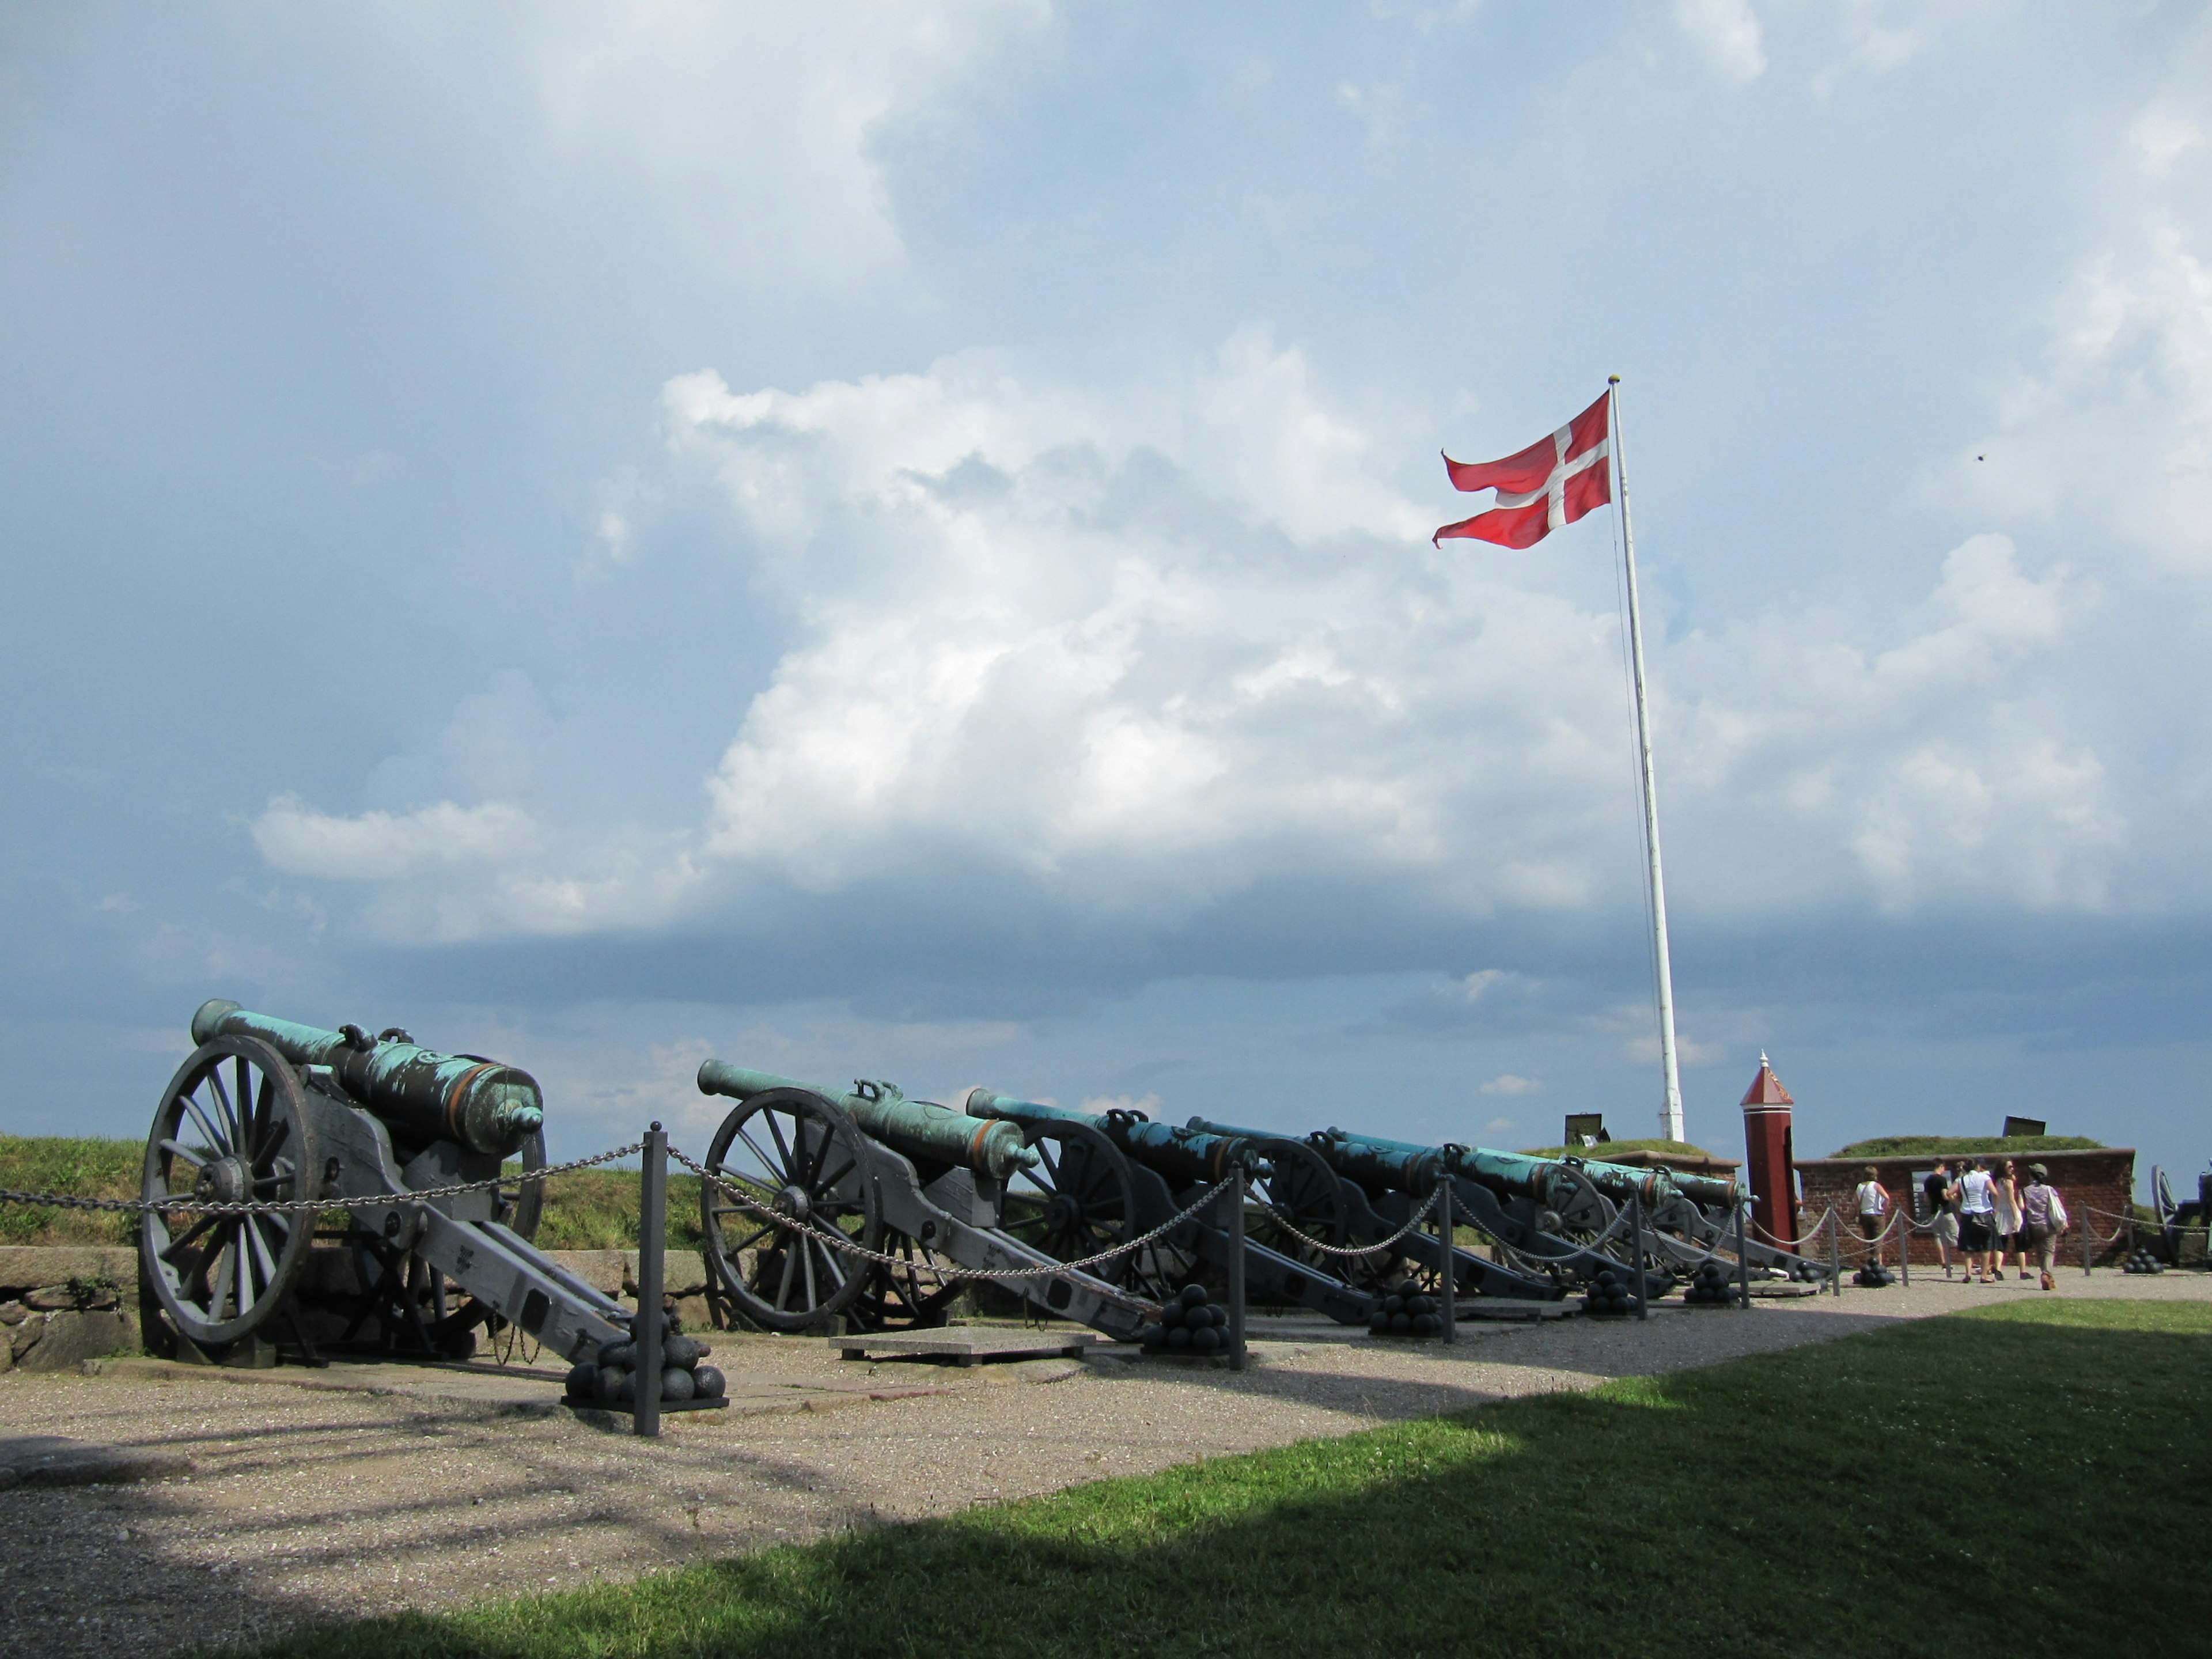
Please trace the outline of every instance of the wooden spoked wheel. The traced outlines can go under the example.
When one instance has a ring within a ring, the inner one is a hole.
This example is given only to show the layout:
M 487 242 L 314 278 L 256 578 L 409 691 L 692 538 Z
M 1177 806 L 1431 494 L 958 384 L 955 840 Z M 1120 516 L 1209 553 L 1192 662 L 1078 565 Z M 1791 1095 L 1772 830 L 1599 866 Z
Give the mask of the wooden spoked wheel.
M 141 1194 L 145 1200 L 282 1201 L 312 1197 L 320 1167 L 297 1078 L 281 1054 L 256 1038 L 223 1035 L 204 1045 L 185 1061 L 164 1092 L 148 1139 Z M 313 1244 L 313 1214 L 174 1214 L 155 1209 L 141 1217 L 140 1243 L 143 1268 L 163 1312 L 179 1334 L 202 1347 L 222 1347 L 252 1334 L 281 1310 Z
M 823 1096 L 799 1088 L 779 1088 L 750 1097 L 725 1117 L 711 1144 L 705 1167 L 752 1200 L 742 1205 L 711 1182 L 702 1182 L 702 1212 L 707 1260 L 726 1303 L 761 1328 L 793 1333 L 817 1327 L 852 1308 L 867 1290 L 878 1266 L 823 1241 L 823 1233 L 838 1232 L 866 1249 L 880 1250 L 884 1234 L 868 1142 L 846 1111 Z
M 943 1324 L 961 1286 L 958 1281 L 946 1278 L 940 1269 L 948 1261 L 927 1243 L 895 1230 L 886 1230 L 881 1249 L 901 1259 L 897 1267 L 879 1266 L 847 1312 L 853 1328 L 868 1331 L 931 1328 Z
M 1308 1238 L 1340 1248 L 1348 1244 L 1350 1216 L 1341 1193 L 1340 1178 L 1322 1158 L 1303 1141 L 1285 1139 L 1261 1141 L 1256 1146 L 1272 1164 L 1272 1174 L 1255 1183 L 1258 1201 L 1248 1220 L 1249 1236 L 1271 1250 L 1297 1261 L 1321 1274 L 1340 1276 L 1347 1267 L 1377 1258 L 1350 1258 L 1329 1255 L 1304 1242 Z
M 1016 1170 L 1008 1179 L 1000 1230 L 1030 1248 L 1062 1261 L 1080 1261 L 1124 1243 L 1137 1234 L 1135 1182 L 1126 1156 L 1098 1131 L 1082 1122 L 1043 1122 L 1028 1127 L 1024 1140 L 1040 1154 L 1035 1168 Z M 1127 1255 L 1083 1270 L 1111 1284 L 1127 1283 L 1132 1263 Z

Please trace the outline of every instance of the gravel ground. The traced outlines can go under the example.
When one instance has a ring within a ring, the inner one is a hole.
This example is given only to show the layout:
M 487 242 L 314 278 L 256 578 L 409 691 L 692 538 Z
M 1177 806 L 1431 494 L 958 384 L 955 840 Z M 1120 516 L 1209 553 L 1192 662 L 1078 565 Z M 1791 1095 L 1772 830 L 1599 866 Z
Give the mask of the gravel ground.
M 659 1443 L 606 1433 L 570 1419 L 483 1419 L 386 1398 L 200 1380 L 0 1375 L 0 1431 L 185 1451 L 197 1473 L 160 1483 L 0 1493 L 0 1654 L 158 1654 L 195 1644 L 245 1642 L 320 1616 L 442 1606 L 610 1577 L 887 1521 L 942 1515 L 972 1504 L 1534 1393 L 1589 1387 L 1612 1376 L 1662 1372 L 1813 1342 L 2037 1291 L 2018 1284 L 1995 1290 L 1917 1276 L 1913 1288 L 1762 1304 L 1749 1314 L 1669 1308 L 1645 1323 L 1571 1320 L 1534 1326 L 1468 1324 L 1457 1347 L 1383 1346 L 1317 1325 L 1255 1320 L 1255 1368 L 1241 1375 L 1111 1358 L 966 1370 L 908 1362 L 842 1364 L 817 1344 L 765 1338 L 720 1339 L 732 1371 L 792 1383 L 953 1386 L 952 1391 L 768 1416 L 700 1413 L 672 1417 Z M 2061 1295 L 2212 1300 L 2212 1276 L 2136 1278 L 2065 1274 Z

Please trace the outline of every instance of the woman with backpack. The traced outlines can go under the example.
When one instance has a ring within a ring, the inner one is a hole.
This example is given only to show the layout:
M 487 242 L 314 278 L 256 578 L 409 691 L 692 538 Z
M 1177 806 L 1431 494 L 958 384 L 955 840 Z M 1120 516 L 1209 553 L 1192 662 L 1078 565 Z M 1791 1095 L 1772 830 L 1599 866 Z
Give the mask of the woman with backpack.
M 2070 1220 L 2058 1191 L 2049 1184 L 2047 1167 L 2040 1163 L 2029 1166 L 2031 1183 L 2021 1194 L 2022 1255 L 2033 1251 L 2039 1261 L 2041 1288 L 2047 1291 L 2057 1289 L 2053 1265 L 2057 1238 L 2068 1229 Z

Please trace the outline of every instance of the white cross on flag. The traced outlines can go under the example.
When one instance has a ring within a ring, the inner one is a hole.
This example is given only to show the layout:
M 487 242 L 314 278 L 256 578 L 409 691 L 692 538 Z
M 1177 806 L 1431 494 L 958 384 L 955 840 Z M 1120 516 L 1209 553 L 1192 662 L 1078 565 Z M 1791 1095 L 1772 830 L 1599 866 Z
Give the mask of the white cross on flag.
M 1444 457 L 1450 480 L 1460 491 L 1497 490 L 1492 508 L 1438 529 L 1431 543 L 1450 538 L 1477 538 L 1516 549 L 1529 547 L 1551 532 L 1609 502 L 1610 390 L 1565 426 L 1528 448 L 1505 459 L 1485 464 L 1462 464 Z

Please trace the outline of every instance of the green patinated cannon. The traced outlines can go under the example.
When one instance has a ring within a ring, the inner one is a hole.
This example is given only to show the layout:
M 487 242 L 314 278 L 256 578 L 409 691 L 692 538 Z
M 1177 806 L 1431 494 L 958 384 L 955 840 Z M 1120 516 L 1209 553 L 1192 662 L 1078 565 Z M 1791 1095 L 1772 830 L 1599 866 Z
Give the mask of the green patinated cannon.
M 526 1072 L 477 1056 L 446 1054 L 419 1047 L 395 1027 L 374 1038 L 350 1024 L 334 1032 L 252 1012 L 228 1000 L 210 1000 L 198 1010 L 190 1024 L 192 1039 L 202 1045 L 224 1036 L 256 1038 L 270 1045 L 295 1066 L 326 1066 L 343 1093 L 417 1146 L 442 1139 L 457 1142 L 480 1154 L 503 1158 L 518 1152 L 543 1123 L 543 1102 L 538 1085 Z
M 1087 1124 L 1026 1127 L 908 1097 L 893 1084 L 864 1080 L 841 1092 L 710 1060 L 698 1072 L 700 1090 L 736 1101 L 708 1146 L 702 1218 L 716 1297 L 756 1327 L 784 1331 L 870 1330 L 942 1323 L 960 1282 L 946 1267 L 1004 1275 L 1003 1285 L 1036 1308 L 1123 1338 L 1143 1324 L 1148 1304 L 1123 1289 L 1115 1247 L 1131 1237 L 1133 1214 L 1120 1154 Z
M 1000 1120 L 1012 1124 L 1078 1123 L 1096 1128 L 1126 1155 L 1156 1172 L 1176 1188 L 1218 1182 L 1239 1164 L 1253 1179 L 1265 1179 L 1273 1172 L 1271 1164 L 1254 1139 L 1153 1121 L 1139 1112 L 1115 1109 L 1099 1116 L 1016 1099 L 976 1088 L 963 1097 L 965 1110 L 973 1119 Z
M 564 1357 L 617 1335 L 629 1316 L 620 1304 L 573 1276 L 531 1243 L 543 1188 L 507 1172 L 506 1159 L 519 1152 L 521 1175 L 544 1168 L 541 1091 L 526 1073 L 484 1058 L 424 1049 L 395 1027 L 374 1038 L 353 1024 L 331 1030 L 271 1018 L 218 999 L 202 1005 L 190 1023 L 196 1049 L 173 1078 L 157 1109 L 142 1173 L 141 1319 L 149 1346 L 264 1363 L 280 1337 L 314 1364 L 321 1345 L 442 1359 L 466 1355 L 479 1328 L 525 1334 Z M 179 1207 L 207 1203 L 270 1207 L 210 1212 Z
M 1146 1233 L 1171 1219 L 1203 1191 L 1241 1166 L 1260 1202 L 1248 1209 L 1241 1266 L 1251 1293 L 1267 1302 L 1307 1307 L 1348 1325 L 1370 1322 L 1376 1299 L 1344 1280 L 1344 1259 L 1309 1250 L 1278 1225 L 1293 1191 L 1304 1190 L 1315 1176 L 1334 1184 L 1326 1167 L 1301 1145 L 1198 1126 L 1182 1127 L 1152 1121 L 1143 1113 L 1118 1108 L 1098 1117 L 975 1089 L 963 1098 L 968 1113 L 1022 1124 L 1031 1133 L 1096 1138 L 1121 1164 L 1118 1181 L 1133 1201 L 1135 1226 Z M 1131 1264 L 1130 1270 L 1149 1295 L 1164 1297 L 1200 1263 L 1225 1270 L 1235 1253 L 1229 1231 L 1216 1217 L 1200 1215 Z
M 858 1080 L 852 1091 L 833 1095 L 793 1080 L 709 1059 L 700 1066 L 697 1081 L 701 1091 L 742 1101 L 779 1089 L 822 1093 L 848 1115 L 868 1136 L 908 1156 L 933 1163 L 961 1166 L 1001 1181 L 1038 1163 L 1038 1154 L 1026 1144 L 1020 1128 L 1009 1124 L 978 1123 L 975 1119 L 938 1103 L 908 1100 L 895 1084 Z
M 1650 1210 L 1667 1202 L 1678 1190 L 1668 1171 L 1559 1159 L 1455 1145 L 1431 1147 L 1393 1141 L 1331 1127 L 1307 1138 L 1340 1172 L 1366 1184 L 1425 1197 L 1440 1172 L 1479 1184 L 1504 1199 L 1523 1199 L 1565 1215 L 1578 1208 L 1591 1187 L 1618 1205 L 1636 1197 Z

